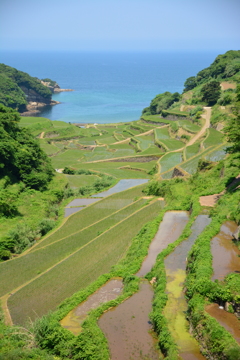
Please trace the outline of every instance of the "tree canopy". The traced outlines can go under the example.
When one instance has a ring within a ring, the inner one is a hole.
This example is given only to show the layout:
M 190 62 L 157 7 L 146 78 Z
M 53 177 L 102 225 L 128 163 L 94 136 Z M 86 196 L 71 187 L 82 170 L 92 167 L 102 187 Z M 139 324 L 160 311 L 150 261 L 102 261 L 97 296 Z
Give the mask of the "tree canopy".
M 205 84 L 204 84 L 201 90 L 202 96 L 202 100 L 207 102 L 208 105 L 211 106 L 215 104 L 219 98 L 221 94 L 221 91 L 220 82 L 213 80 L 209 82 Z
M 38 78 L 32 77 L 28 74 L 11 67 L 4 64 L 0 64 L 0 103 L 6 106 L 23 111 L 25 110 L 27 103 L 26 95 L 22 89 L 23 88 L 34 90 L 38 95 L 47 100 L 51 100 L 52 94 L 48 87 L 44 86 Z
M 12 181 L 23 181 L 28 187 L 40 190 L 46 188 L 48 183 L 53 178 L 53 169 L 47 155 L 42 151 L 38 142 L 29 132 L 26 128 L 20 128 L 18 124 L 20 120 L 18 112 L 10 108 L 4 106 L 0 104 L 0 178 L 4 176 L 8 175 Z
M 143 110 L 143 114 L 147 114 L 151 115 L 160 114 L 162 110 L 166 110 L 167 109 L 175 102 L 180 100 L 180 94 L 177 92 L 173 93 L 169 92 L 164 92 L 164 93 L 157 95 L 151 102 L 150 106 L 146 108 Z

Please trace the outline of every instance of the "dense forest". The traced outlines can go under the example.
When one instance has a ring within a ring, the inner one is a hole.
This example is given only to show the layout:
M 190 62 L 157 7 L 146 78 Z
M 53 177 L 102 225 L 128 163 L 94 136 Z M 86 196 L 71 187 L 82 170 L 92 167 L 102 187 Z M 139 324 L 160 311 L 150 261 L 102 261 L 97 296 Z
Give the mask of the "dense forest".
M 0 64 L 0 103 L 6 106 L 16 109 L 20 112 L 26 111 L 26 106 L 28 102 L 28 93 L 31 91 L 43 99 L 47 102 L 50 102 L 52 94 L 48 87 L 44 86 L 38 78 L 33 77 L 26 73 L 4 64 Z

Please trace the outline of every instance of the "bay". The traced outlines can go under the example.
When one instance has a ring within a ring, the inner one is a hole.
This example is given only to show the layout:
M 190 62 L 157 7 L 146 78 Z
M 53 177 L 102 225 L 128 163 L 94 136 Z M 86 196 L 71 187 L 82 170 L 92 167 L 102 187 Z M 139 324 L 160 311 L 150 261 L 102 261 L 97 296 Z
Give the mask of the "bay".
M 58 83 L 60 87 L 74 89 L 74 92 L 64 92 L 53 95 L 53 99 L 62 102 L 58 105 L 46 107 L 39 115 L 54 120 L 60 120 L 68 122 L 97 123 L 127 122 L 139 119 L 143 108 L 149 105 L 151 100 L 158 94 L 166 91 L 175 92 L 182 92 L 186 78 L 196 75 L 198 71 L 210 65 L 219 53 L 217 51 L 197 52 L 100 52 L 28 52 L 2 51 L 0 55 L 0 62 L 18 69 L 38 78 L 50 78 Z

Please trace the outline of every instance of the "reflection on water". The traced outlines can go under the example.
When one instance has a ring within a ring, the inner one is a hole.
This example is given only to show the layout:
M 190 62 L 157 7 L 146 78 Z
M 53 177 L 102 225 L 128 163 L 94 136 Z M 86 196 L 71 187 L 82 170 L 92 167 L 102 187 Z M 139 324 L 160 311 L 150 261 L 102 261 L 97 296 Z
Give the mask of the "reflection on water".
M 181 234 L 188 220 L 188 216 L 187 212 L 181 211 L 170 211 L 165 213 L 163 220 L 160 225 L 158 231 L 150 245 L 147 257 L 145 259 L 142 264 L 141 268 L 136 275 L 140 277 L 146 275 L 150 271 L 152 267 L 155 263 L 157 256 L 160 252 L 168 246 L 168 244 L 173 243 Z
M 66 217 L 78 211 L 83 209 L 84 207 L 93 203 L 99 200 L 99 199 L 81 198 L 77 199 L 75 199 L 68 204 L 65 208 L 65 213 L 64 217 Z
M 71 311 L 70 311 L 68 315 L 64 318 L 60 322 L 62 326 L 70 331 L 75 335 L 78 335 L 81 331 L 81 324 L 85 319 L 89 311 L 98 307 L 103 303 L 116 299 L 122 292 L 123 285 L 122 280 L 118 279 L 111 279 L 94 293 L 88 297 L 86 301 L 83 302 Z
M 146 280 L 140 284 L 140 291 L 136 293 L 125 301 L 116 307 L 103 314 L 99 320 L 99 326 L 107 337 L 111 353 L 111 359 L 114 360 L 141 360 L 145 359 L 154 360 L 158 360 L 160 355 L 155 346 L 153 338 L 149 332 L 151 328 L 148 315 L 151 310 L 151 306 L 153 295 L 153 291 L 151 286 Z
M 105 197 L 114 193 L 117 193 L 128 189 L 135 186 L 143 184 L 149 181 L 149 179 L 122 179 L 114 186 L 108 190 L 101 193 L 95 194 L 97 195 L 92 195 L 92 197 Z
M 226 330 L 230 332 L 237 342 L 240 344 L 240 322 L 236 316 L 224 310 L 219 308 L 218 304 L 209 304 L 205 309 L 208 313 L 210 315 L 216 319 Z
M 84 207 L 76 207 L 72 208 L 65 208 L 64 217 L 67 217 L 72 214 L 80 210 L 84 209 Z
M 212 264 L 214 273 L 212 277 L 213 282 L 215 279 L 222 280 L 224 279 L 226 275 L 232 272 L 240 272 L 240 251 L 237 247 L 232 241 L 233 237 L 232 235 L 237 229 L 237 224 L 231 221 L 226 221 L 221 227 L 221 232 L 214 237 L 211 242 L 211 249 L 213 257 L 213 262 Z
M 82 198 L 78 198 L 80 199 L 75 199 L 72 201 L 67 205 L 65 206 L 68 207 L 77 206 L 81 207 L 82 206 L 86 206 L 91 204 L 99 200 L 99 199 L 84 198 L 84 199 Z
M 181 358 L 185 360 L 202 360 L 206 358 L 200 353 L 198 342 L 188 333 L 188 324 L 184 314 L 187 310 L 187 303 L 184 296 L 183 288 L 183 284 L 186 278 L 186 266 L 188 253 L 195 241 L 197 237 L 211 221 L 206 215 L 199 215 L 195 221 L 191 228 L 192 232 L 188 239 L 184 241 L 169 255 L 164 259 L 167 277 L 167 285 L 166 290 L 168 294 L 168 299 L 167 304 L 164 310 L 164 314 L 168 321 L 168 326 L 174 339 L 178 346 Z
M 135 294 L 117 307 L 103 314 L 99 321 L 99 326 L 105 334 L 108 340 L 112 360 L 145 359 L 159 359 L 160 354 L 155 345 L 153 337 L 148 333 L 151 328 L 148 315 L 151 310 L 151 304 L 153 297 L 153 289 L 147 281 L 141 283 L 140 291 Z M 148 254 L 140 270 L 136 275 L 140 277 L 145 275 L 150 271 L 156 260 L 157 255 L 171 243 L 175 241 L 181 234 L 188 220 L 188 213 L 183 211 L 170 211 L 165 214 L 158 231 L 150 246 Z

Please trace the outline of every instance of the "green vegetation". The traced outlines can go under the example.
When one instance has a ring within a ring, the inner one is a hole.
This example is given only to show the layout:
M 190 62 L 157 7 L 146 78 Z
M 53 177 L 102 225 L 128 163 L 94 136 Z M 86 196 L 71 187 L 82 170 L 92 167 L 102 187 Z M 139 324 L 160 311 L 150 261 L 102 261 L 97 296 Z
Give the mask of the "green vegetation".
M 28 317 L 35 319 L 37 313 L 40 317 L 50 310 L 55 308 L 60 302 L 78 290 L 82 289 L 98 278 L 102 274 L 108 272 L 115 263 L 120 260 L 129 246 L 133 237 L 140 231 L 142 224 L 155 218 L 161 208 L 161 204 L 158 200 L 141 209 L 120 222 L 81 248 L 62 262 L 15 293 L 8 299 L 8 304 L 14 323 L 23 325 Z M 28 300 L 26 304 L 26 296 Z
M 177 153 L 169 153 L 165 155 L 161 158 L 159 162 L 160 164 L 160 173 L 161 173 L 165 172 L 182 162 L 182 155 L 183 154 L 175 152 Z
M 1 296 L 23 284 L 42 273 L 46 270 L 59 262 L 87 244 L 97 237 L 99 234 L 104 232 L 124 219 L 131 215 L 136 211 L 140 209 L 145 202 L 145 200 L 139 200 L 127 206 L 126 206 L 119 210 L 114 212 L 108 216 L 74 233 L 54 242 L 49 243 L 43 242 L 44 246 L 34 249 L 29 253 L 24 256 L 14 259 L 14 261 L 10 261 L 0 264 L 0 268 L 6 275 L 5 279 L 1 283 L 1 287 L 0 296 Z
M 37 97 L 38 96 L 44 100 L 49 103 L 51 99 L 51 92 L 46 86 L 42 85 L 40 80 L 32 77 L 26 73 L 23 72 L 11 67 L 4 64 L 0 64 L 0 103 L 6 106 L 22 111 L 26 110 L 27 100 L 25 95 L 29 96 L 28 95 L 29 89 L 35 92 Z
M 218 144 L 222 143 L 223 138 L 223 134 L 213 128 L 209 128 L 208 131 L 207 137 L 206 138 L 203 142 L 204 148 L 206 148 L 215 145 L 220 145 Z
M 226 52 L 226 53 L 222 55 L 218 55 L 214 61 L 209 67 L 199 71 L 196 77 L 193 76 L 187 79 L 184 84 L 185 87 L 184 92 L 194 89 L 197 85 L 203 83 L 207 82 L 210 78 L 217 79 L 227 79 L 232 77 L 236 77 L 240 70 L 240 50 L 236 51 L 231 50 Z
M 240 224 L 239 207 L 239 189 L 237 184 L 232 188 L 226 188 L 239 173 L 239 109 L 240 95 L 239 78 L 240 51 L 230 51 L 219 56 L 209 68 L 186 80 L 184 94 L 164 92 L 153 99 L 149 107 L 143 110 L 143 115 L 138 122 L 90 126 L 84 129 L 62 122 L 39 118 L 19 118 L 15 112 L 2 107 L 2 139 L 0 149 L 1 156 L 0 199 L 1 212 L 0 225 L 0 258 L 6 260 L 28 248 L 27 253 L 0 264 L 1 278 L 1 295 L 5 295 L 3 309 L 8 306 L 14 323 L 25 325 L 28 317 L 38 320 L 25 328 L 7 327 L 0 322 L 1 331 L 0 344 L 3 349 L 0 359 L 53 359 L 89 359 L 107 360 L 110 356 L 105 337 L 97 325 L 97 320 L 104 311 L 118 304 L 138 290 L 139 281 L 134 275 L 139 269 L 152 239 L 165 212 L 169 210 L 185 210 L 191 213 L 190 220 L 181 237 L 158 256 L 155 266 L 147 276 L 149 280 L 156 276 L 154 287 L 155 294 L 151 319 L 158 338 L 158 343 L 166 359 L 178 359 L 179 351 L 163 314 L 167 301 L 164 258 L 190 235 L 190 228 L 196 216 L 203 211 L 210 215 L 212 222 L 200 235 L 188 255 L 187 278 L 184 285 L 188 302 L 187 316 L 194 334 L 207 356 L 221 360 L 237 360 L 240 356 L 239 346 L 228 332 L 203 310 L 209 302 L 228 303 L 229 312 L 233 312 L 239 305 L 240 277 L 238 273 L 230 274 L 222 281 L 211 282 L 212 262 L 210 242 L 225 221 L 230 219 Z M 83 325 L 83 332 L 76 337 L 60 326 L 59 320 L 108 280 L 115 276 L 123 277 L 124 291 L 119 298 L 102 305 L 90 313 Z M 149 183 L 104 198 L 74 214 L 62 222 L 64 206 L 74 198 L 98 192 L 123 178 L 152 178 Z M 201 128 L 201 115 L 206 104 L 214 104 L 211 119 L 212 126 L 192 146 L 185 145 Z M 215 207 L 204 209 L 200 206 L 199 196 L 218 194 L 226 189 Z M 15 103 L 19 102 L 22 94 L 14 84 L 13 77 L 2 82 L 15 91 Z M 52 166 L 38 144 L 50 155 L 55 168 L 64 169 L 64 173 L 53 176 Z M 43 185 L 37 177 L 49 168 L 49 179 Z M 187 176 L 171 178 L 175 166 Z M 32 176 L 27 162 L 36 163 L 36 169 L 31 165 Z M 157 199 L 164 196 L 165 208 Z M 22 158 L 18 154 L 23 147 L 24 151 Z M 143 193 L 152 198 L 142 199 Z M 29 133 L 38 138 L 37 142 Z M 226 146 L 223 137 L 229 142 Z M 183 148 L 179 153 L 174 151 Z
M 0 177 L 7 176 L 10 182 L 21 180 L 28 187 L 35 189 L 42 189 L 46 188 L 47 184 L 53 177 L 53 170 L 49 160 L 45 154 L 40 148 L 39 144 L 27 130 L 23 128 L 21 129 L 18 125 L 20 118 L 17 112 L 2 105 L 0 105 L 0 132 L 1 140 L 0 155 L 1 159 L 0 168 L 1 170 Z
M 205 101 L 209 107 L 215 104 L 219 98 L 221 93 L 220 82 L 213 80 L 205 84 L 204 85 L 201 90 L 202 96 L 203 101 Z
M 165 110 L 169 108 L 173 103 L 179 101 L 180 97 L 180 94 L 177 92 L 173 93 L 173 94 L 169 92 L 165 92 L 162 94 L 160 94 L 155 97 L 151 102 L 150 106 L 144 109 L 142 113 L 144 115 L 152 115 L 161 114 L 163 110 Z

